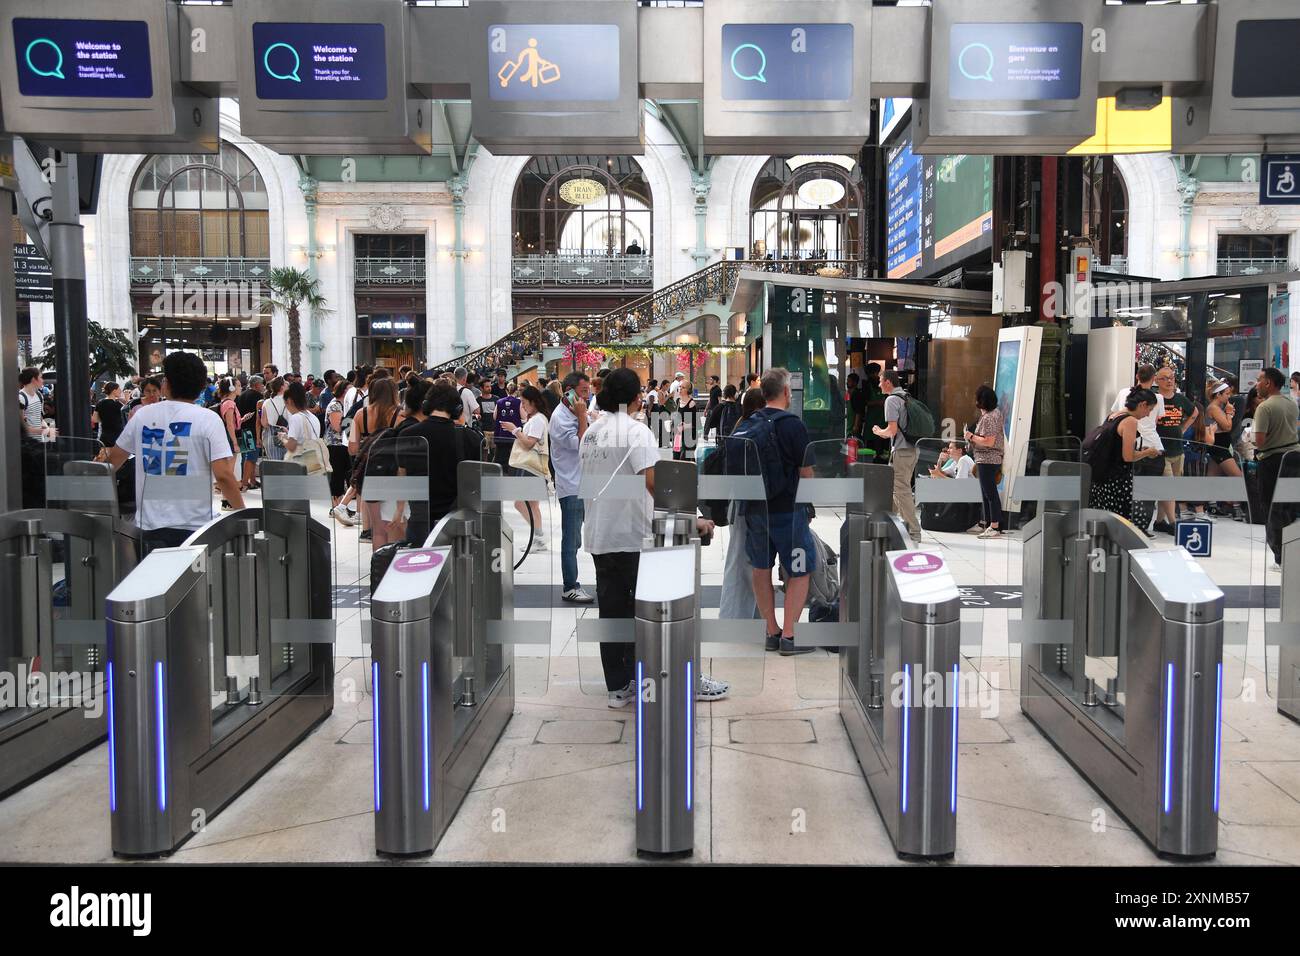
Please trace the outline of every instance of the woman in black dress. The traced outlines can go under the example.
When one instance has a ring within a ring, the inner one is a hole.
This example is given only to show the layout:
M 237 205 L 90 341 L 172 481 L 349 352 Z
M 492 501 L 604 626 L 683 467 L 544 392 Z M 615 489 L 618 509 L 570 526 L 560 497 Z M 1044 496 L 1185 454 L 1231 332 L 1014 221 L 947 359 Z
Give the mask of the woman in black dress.
M 1110 457 L 1107 462 L 1094 462 L 1089 506 L 1109 511 L 1132 521 L 1133 493 L 1133 463 L 1163 454 L 1161 450 L 1151 447 L 1142 447 L 1138 431 L 1138 422 L 1152 413 L 1156 405 L 1155 395 L 1149 389 L 1135 388 L 1128 391 L 1123 410 L 1110 414 L 1104 428 L 1113 431 L 1112 439 L 1107 442 Z

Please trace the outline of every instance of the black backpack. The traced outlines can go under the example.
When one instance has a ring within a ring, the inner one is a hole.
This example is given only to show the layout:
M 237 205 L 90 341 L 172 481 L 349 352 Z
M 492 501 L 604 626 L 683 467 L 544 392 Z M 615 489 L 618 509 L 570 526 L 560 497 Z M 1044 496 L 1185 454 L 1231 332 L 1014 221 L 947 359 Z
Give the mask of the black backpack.
M 727 473 L 727 443 L 729 438 L 719 438 L 717 446 L 710 454 L 705 457 L 700 467 L 700 474 L 705 475 L 721 476 Z M 699 503 L 700 511 L 703 517 L 711 520 L 719 527 L 725 527 L 729 524 L 728 513 L 729 499 L 709 500 L 702 499 Z
M 1118 427 L 1124 416 L 1118 416 L 1102 423 L 1088 432 L 1081 446 L 1081 460 L 1091 469 L 1091 481 L 1094 486 L 1107 480 L 1118 457 L 1119 445 Z
M 790 475 L 787 471 L 776 435 L 776 422 L 786 417 L 794 417 L 792 413 L 782 410 L 758 410 L 738 424 L 730 438 L 745 440 L 733 442 L 728 451 L 728 474 L 746 474 L 746 465 L 753 467 L 753 462 L 746 462 L 745 442 L 752 442 L 769 502 L 787 493 L 793 494 L 798 480 L 797 471 L 802 463 L 794 463 L 795 475 Z

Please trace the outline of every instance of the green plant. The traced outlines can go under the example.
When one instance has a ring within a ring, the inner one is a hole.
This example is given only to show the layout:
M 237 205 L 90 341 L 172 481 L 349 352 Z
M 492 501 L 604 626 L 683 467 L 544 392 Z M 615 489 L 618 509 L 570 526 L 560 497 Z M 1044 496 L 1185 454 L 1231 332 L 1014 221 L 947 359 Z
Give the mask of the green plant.
M 124 330 L 105 327 L 90 319 L 87 323 L 87 334 L 90 350 L 90 374 L 92 382 L 108 378 L 117 379 L 126 379 L 136 373 L 137 355 L 135 345 L 129 333 Z M 44 350 L 34 357 L 34 364 L 47 371 L 56 367 L 55 335 L 48 335 L 44 340 Z
M 301 345 L 300 306 L 305 305 L 317 316 L 329 314 L 325 298 L 321 293 L 319 280 L 309 273 L 289 267 L 271 269 L 266 282 L 271 294 L 267 302 L 274 311 L 284 311 L 287 317 L 290 360 L 290 370 L 295 373 L 300 372 L 301 358 Z

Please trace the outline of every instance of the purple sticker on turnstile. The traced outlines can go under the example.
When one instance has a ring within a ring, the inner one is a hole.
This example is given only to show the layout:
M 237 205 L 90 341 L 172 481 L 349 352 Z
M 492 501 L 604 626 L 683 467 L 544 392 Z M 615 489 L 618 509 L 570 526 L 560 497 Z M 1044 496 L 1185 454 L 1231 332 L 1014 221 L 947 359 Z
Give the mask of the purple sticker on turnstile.
M 426 572 L 437 568 L 443 561 L 443 555 L 435 551 L 427 550 L 415 550 L 402 553 L 392 561 L 391 570 L 403 573 L 415 573 Z
M 945 566 L 943 560 L 939 555 L 923 552 L 910 552 L 895 559 L 893 563 L 895 569 L 900 572 L 912 574 L 923 574 L 930 573 L 940 570 Z

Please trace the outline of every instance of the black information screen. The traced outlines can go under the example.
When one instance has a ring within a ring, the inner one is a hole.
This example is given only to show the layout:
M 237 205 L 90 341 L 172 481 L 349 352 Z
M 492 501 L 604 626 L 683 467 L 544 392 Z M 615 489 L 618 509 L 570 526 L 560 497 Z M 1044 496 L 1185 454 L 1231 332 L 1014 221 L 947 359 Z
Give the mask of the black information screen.
M 257 95 L 260 99 L 341 100 L 384 100 L 387 95 L 387 69 L 384 25 L 370 23 L 254 23 L 253 38 Z
M 1233 73 L 1232 96 L 1240 98 L 1269 98 L 1300 97 L 1300 71 L 1297 67 L 1297 53 L 1300 49 L 1300 19 L 1241 20 L 1237 26 Z
M 55 97 L 148 99 L 153 95 L 148 23 L 143 21 L 25 18 L 15 18 L 12 22 L 20 92 L 26 96 Z

